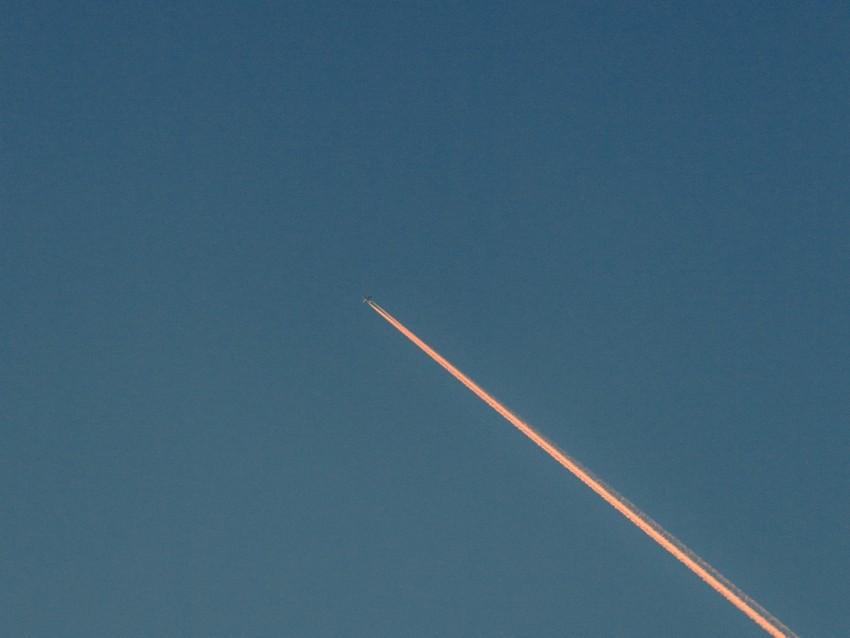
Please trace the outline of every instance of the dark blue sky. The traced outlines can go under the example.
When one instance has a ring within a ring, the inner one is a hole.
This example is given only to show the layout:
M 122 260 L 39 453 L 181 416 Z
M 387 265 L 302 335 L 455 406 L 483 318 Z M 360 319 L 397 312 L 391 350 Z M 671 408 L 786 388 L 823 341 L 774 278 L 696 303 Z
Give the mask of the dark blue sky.
M 11 3 L 0 22 L 2 169 L 0 176 L 0 398 L 2 514 L 0 633 L 11 636 L 547 636 L 689 638 L 766 635 L 358 302 L 368 293 L 455 364 L 670 530 L 803 637 L 849 635 L 850 451 L 850 10 L 845 3 L 773 3 L 753 8 L 730 2 L 641 7 L 624 3 L 233 3 Z

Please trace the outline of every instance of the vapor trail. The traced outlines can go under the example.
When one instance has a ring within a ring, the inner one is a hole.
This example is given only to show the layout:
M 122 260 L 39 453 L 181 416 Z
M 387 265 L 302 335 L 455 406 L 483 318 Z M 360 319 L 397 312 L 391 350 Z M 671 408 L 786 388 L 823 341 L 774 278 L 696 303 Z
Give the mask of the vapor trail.
M 652 519 L 574 460 L 559 450 L 419 338 L 380 306 L 367 297 L 364 302 L 474 393 L 618 511 L 723 596 L 774 638 L 800 638 L 732 583 Z

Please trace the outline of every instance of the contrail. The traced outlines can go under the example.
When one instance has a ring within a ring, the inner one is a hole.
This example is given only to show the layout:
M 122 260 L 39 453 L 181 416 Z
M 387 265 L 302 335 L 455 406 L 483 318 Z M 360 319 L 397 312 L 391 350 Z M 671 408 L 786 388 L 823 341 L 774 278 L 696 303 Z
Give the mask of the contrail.
M 615 491 L 577 462 L 559 450 L 419 338 L 369 297 L 364 297 L 363 301 L 463 384 L 601 497 L 630 521 L 707 583 L 774 638 L 799 638 L 798 636 L 701 558 L 634 505 Z

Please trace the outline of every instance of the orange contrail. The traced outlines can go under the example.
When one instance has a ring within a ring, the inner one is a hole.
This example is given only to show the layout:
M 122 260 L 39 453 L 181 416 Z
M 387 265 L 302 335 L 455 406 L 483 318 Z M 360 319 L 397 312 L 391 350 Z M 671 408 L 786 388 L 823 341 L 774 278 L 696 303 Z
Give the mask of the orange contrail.
M 799 638 L 798 636 L 667 531 L 623 497 L 574 460 L 559 450 L 419 338 L 380 306 L 368 298 L 363 298 L 365 302 L 380 315 L 480 398 L 600 496 L 619 512 L 690 569 L 774 638 Z

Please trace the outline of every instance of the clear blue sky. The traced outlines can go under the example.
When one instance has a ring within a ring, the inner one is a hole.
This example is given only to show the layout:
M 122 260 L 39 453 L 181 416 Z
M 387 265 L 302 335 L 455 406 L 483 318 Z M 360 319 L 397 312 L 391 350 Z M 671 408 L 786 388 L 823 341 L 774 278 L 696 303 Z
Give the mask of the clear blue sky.
M 533 425 L 641 507 L 803 637 L 850 636 L 850 427 L 850 9 L 846 3 L 653 3 L 227 3 L 8 2 L 0 22 L 0 293 L 0 634 L 25 637 L 268 636 L 600 637 L 705 638 L 766 635 L 358 302 L 367 293 Z

